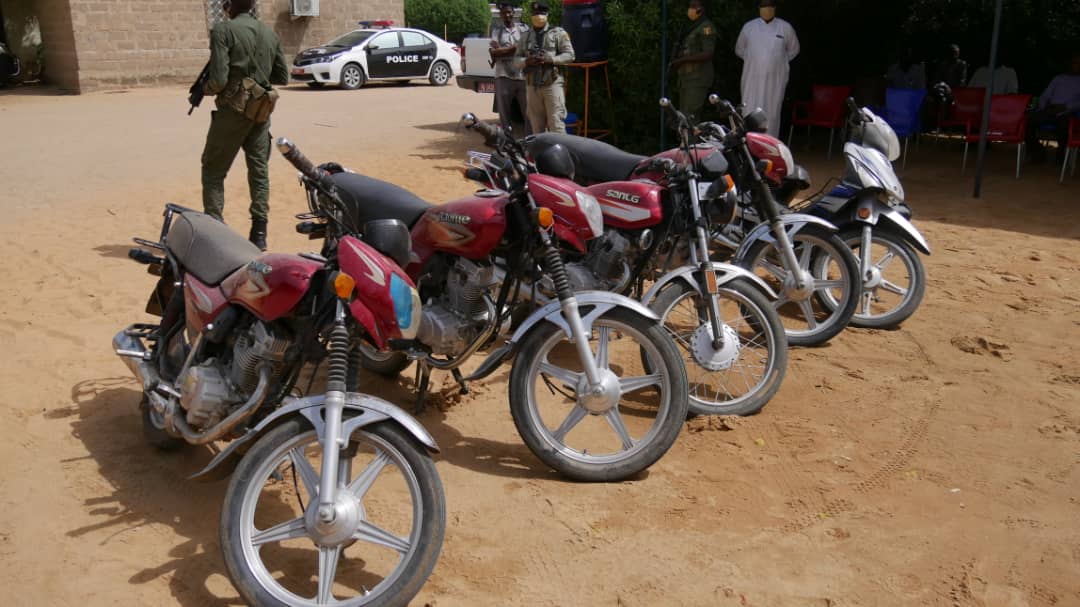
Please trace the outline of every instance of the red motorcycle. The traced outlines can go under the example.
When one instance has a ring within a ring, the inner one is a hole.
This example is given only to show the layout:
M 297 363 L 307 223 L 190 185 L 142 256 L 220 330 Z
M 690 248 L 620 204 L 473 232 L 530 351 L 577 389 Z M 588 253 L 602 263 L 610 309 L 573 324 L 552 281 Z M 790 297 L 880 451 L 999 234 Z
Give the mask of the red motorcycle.
M 675 345 L 648 307 L 612 292 L 576 290 L 554 241 L 564 241 L 584 252 L 587 241 L 603 233 L 602 214 L 597 199 L 558 172 L 570 169 L 565 150 L 537 159 L 553 168 L 548 176 L 529 169 L 521 144 L 470 114 L 463 117 L 463 125 L 482 134 L 495 151 L 482 167 L 492 187 L 455 201 L 433 206 L 399 187 L 329 165 L 323 165 L 345 205 L 340 213 L 328 214 L 320 201 L 327 191 L 316 179 L 302 177 L 312 212 L 302 230 L 318 238 L 332 225 L 343 224 L 346 233 L 356 233 L 371 218 L 394 218 L 410 226 L 414 253 L 405 271 L 415 280 L 424 304 L 416 339 L 378 342 L 362 350 L 366 368 L 393 377 L 417 361 L 418 409 L 423 404 L 431 370 L 451 371 L 465 392 L 468 383 L 489 376 L 504 362 L 513 361 L 509 385 L 509 407 L 520 436 L 537 458 L 569 478 L 590 481 L 617 481 L 638 473 L 656 462 L 675 441 L 687 414 L 687 374 Z M 467 377 L 460 371 L 467 360 L 483 348 L 491 351 Z M 325 233 L 324 253 L 343 246 Z
M 420 300 L 411 278 L 400 268 L 409 258 L 409 233 L 396 221 L 366 225 L 362 237 L 343 234 L 333 255 L 264 253 L 211 216 L 168 204 L 158 241 L 139 239 L 129 255 L 159 277 L 145 310 L 161 320 L 131 325 L 114 337 L 114 349 L 142 384 L 142 420 L 147 439 L 161 449 L 231 440 L 195 478 L 217 478 L 232 473 L 220 515 L 220 541 L 229 575 L 243 599 L 253 605 L 405 604 L 420 590 L 439 556 L 445 529 L 445 500 L 441 483 L 429 453 L 439 449 L 430 434 L 411 416 L 389 402 L 357 391 L 361 344 L 412 339 L 420 328 Z M 326 362 L 326 393 L 294 396 L 303 367 Z M 310 165 L 292 148 L 286 150 L 296 164 L 310 170 Z
M 732 129 L 724 131 L 725 140 L 712 139 L 716 124 L 684 125 L 707 138 L 703 144 L 686 145 L 649 157 L 627 153 L 603 142 L 566 135 L 545 134 L 535 136 L 530 149 L 556 143 L 568 148 L 575 163 L 575 180 L 597 194 L 605 213 L 605 224 L 619 231 L 650 226 L 639 234 L 647 238 L 621 238 L 591 253 L 611 249 L 619 252 L 599 258 L 600 264 L 586 260 L 592 277 L 610 288 L 619 289 L 621 272 L 609 273 L 631 259 L 646 260 L 675 251 L 675 261 L 664 269 L 678 267 L 695 253 L 692 238 L 667 242 L 663 238 L 650 240 L 657 233 L 656 196 L 645 197 L 638 194 L 651 184 L 664 192 L 659 199 L 679 193 L 701 205 L 710 222 L 712 257 L 754 272 L 766 285 L 763 292 L 773 296 L 771 304 L 777 311 L 790 345 L 821 345 L 845 328 L 853 315 L 861 281 L 856 257 L 836 234 L 836 227 L 822 218 L 800 213 L 777 213 L 777 196 L 787 200 L 810 183 L 806 171 L 795 164 L 788 148 L 781 142 L 758 131 L 762 118 L 752 112 L 748 129 L 741 116 L 731 107 Z M 711 401 L 719 413 L 725 400 L 721 391 Z M 699 222 L 695 220 L 681 230 L 691 237 Z M 710 357 L 704 349 L 693 357 L 699 362 Z M 648 293 L 642 292 L 643 301 L 653 302 Z M 680 177 L 680 184 L 671 184 L 672 175 Z M 643 245 L 650 242 L 660 247 L 653 250 Z M 614 266 L 602 264 L 605 259 L 616 262 Z M 640 271 L 630 271 L 625 275 L 640 276 Z M 661 295 L 654 285 L 651 295 Z M 757 409 L 765 403 L 757 397 Z

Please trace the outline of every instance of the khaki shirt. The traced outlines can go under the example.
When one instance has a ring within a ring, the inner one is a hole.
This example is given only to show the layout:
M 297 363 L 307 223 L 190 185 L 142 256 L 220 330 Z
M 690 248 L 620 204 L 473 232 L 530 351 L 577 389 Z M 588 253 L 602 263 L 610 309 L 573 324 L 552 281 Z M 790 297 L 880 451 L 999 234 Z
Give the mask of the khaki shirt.
M 574 61 L 575 55 L 568 33 L 561 27 L 549 25 L 539 32 L 533 28 L 529 28 L 521 37 L 515 57 L 515 65 L 524 70 L 526 82 L 531 86 L 548 86 L 562 81 L 561 75 L 556 66 L 565 65 Z M 551 60 L 554 65 L 526 66 L 525 59 L 532 54 L 542 36 L 540 47 Z
M 521 38 L 529 27 L 521 23 L 513 23 L 509 28 L 500 21 L 492 30 L 492 39 L 497 43 L 499 48 L 517 47 Z M 503 57 L 495 60 L 495 78 L 503 77 L 521 81 L 524 77 L 522 70 L 515 63 L 515 55 Z
M 205 89 L 208 94 L 231 93 L 244 78 L 249 76 L 265 87 L 288 84 L 289 71 L 280 42 L 273 30 L 247 12 L 229 20 L 216 24 L 210 32 L 211 52 L 209 76 Z
M 683 39 L 679 47 L 676 58 L 707 52 L 714 53 L 717 36 L 716 28 L 709 19 L 702 16 Z M 711 62 L 694 62 L 680 65 L 677 69 L 678 77 L 684 81 L 698 80 L 711 82 L 713 78 L 713 66 Z

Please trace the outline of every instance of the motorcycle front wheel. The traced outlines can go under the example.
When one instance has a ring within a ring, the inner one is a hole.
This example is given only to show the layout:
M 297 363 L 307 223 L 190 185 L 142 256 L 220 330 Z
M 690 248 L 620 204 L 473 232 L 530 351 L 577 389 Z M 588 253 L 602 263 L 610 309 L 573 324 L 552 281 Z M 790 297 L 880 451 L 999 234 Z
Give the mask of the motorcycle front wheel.
M 872 231 L 870 256 L 872 267 L 869 272 L 863 272 L 863 289 L 850 325 L 863 328 L 889 328 L 896 327 L 913 314 L 921 303 L 925 292 L 926 276 L 922 261 L 913 247 L 897 235 L 886 230 L 876 229 Z M 862 259 L 861 246 L 862 226 L 841 232 L 840 237 L 853 251 L 857 259 Z M 826 305 L 835 306 L 837 302 L 828 294 L 823 294 Z M 818 263 L 826 263 L 825 259 Z
M 562 329 L 550 322 L 542 322 L 524 338 L 510 374 L 510 408 L 517 430 L 530 450 L 547 465 L 570 479 L 594 482 L 619 481 L 640 473 L 658 460 L 675 442 L 688 413 L 687 378 L 682 358 L 670 335 L 656 322 L 625 308 L 612 308 L 593 322 L 588 340 L 600 371 L 603 390 L 590 393 L 584 368 L 574 344 Z M 591 307 L 582 305 L 581 314 L 586 317 Z
M 308 421 L 292 418 L 260 438 L 245 455 L 234 472 L 223 503 L 219 536 L 229 577 L 248 605 L 298 606 L 343 605 L 351 607 L 404 605 L 419 592 L 437 561 L 445 530 L 445 497 L 435 466 L 423 446 L 400 428 L 385 421 L 354 431 L 347 448 L 342 450 L 339 467 L 338 516 L 332 524 L 320 524 L 317 511 L 322 448 Z
M 862 283 L 857 259 L 848 246 L 837 235 L 826 229 L 815 225 L 806 225 L 791 238 L 799 270 L 807 280 L 806 289 L 795 290 L 795 277 L 784 267 L 775 242 L 758 241 L 751 246 L 745 258 L 744 266 L 767 282 L 780 295 L 774 306 L 779 313 L 790 345 L 801 346 L 817 346 L 828 342 L 848 325 L 855 312 Z M 814 267 L 814 260 L 826 260 L 824 265 Z M 835 305 L 826 304 L 830 299 Z
M 719 287 L 721 330 L 724 344 L 718 349 L 713 345 L 713 332 L 708 313 L 708 304 L 698 289 L 683 281 L 678 281 L 663 290 L 649 307 L 661 317 L 665 327 L 672 335 L 684 359 L 689 380 L 689 410 L 696 415 L 751 415 L 760 411 L 780 387 L 786 370 L 788 347 L 783 325 L 768 299 L 754 286 L 744 279 L 736 279 Z

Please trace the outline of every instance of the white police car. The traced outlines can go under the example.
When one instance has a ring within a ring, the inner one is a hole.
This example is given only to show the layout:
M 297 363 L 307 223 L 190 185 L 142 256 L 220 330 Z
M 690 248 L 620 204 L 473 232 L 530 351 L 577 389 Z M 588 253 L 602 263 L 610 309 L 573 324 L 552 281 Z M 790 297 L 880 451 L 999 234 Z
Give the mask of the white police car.
M 295 57 L 291 71 L 291 79 L 317 88 L 327 84 L 337 85 L 345 89 L 357 89 L 368 81 L 426 79 L 436 86 L 445 85 L 455 74 L 460 73 L 460 48 L 423 30 L 391 27 L 392 21 L 359 22 L 362 28 L 345 34 L 320 47 L 304 50 Z

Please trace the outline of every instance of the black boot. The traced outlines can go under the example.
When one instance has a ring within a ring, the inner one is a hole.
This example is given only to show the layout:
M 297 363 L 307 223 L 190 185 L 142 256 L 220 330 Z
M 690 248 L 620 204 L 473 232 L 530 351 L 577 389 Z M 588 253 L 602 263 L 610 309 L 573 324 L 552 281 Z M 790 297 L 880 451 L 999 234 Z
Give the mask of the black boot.
M 253 219 L 249 236 L 249 241 L 258 247 L 262 251 L 267 251 L 267 246 L 266 238 L 267 234 L 267 220 Z

